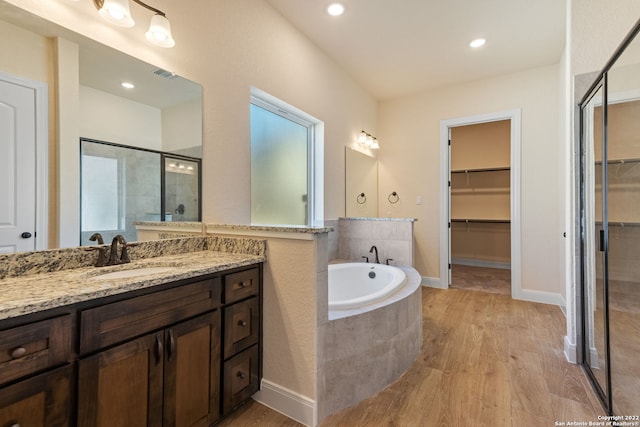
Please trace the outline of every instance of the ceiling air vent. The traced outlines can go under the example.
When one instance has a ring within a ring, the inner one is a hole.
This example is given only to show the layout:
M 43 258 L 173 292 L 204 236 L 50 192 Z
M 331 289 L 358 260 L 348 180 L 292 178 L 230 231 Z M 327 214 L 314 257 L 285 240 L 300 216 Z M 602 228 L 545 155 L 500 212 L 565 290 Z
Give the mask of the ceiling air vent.
M 160 77 L 166 78 L 169 79 L 174 79 L 178 77 L 177 74 L 171 72 L 163 69 L 158 69 L 154 71 L 154 74 Z

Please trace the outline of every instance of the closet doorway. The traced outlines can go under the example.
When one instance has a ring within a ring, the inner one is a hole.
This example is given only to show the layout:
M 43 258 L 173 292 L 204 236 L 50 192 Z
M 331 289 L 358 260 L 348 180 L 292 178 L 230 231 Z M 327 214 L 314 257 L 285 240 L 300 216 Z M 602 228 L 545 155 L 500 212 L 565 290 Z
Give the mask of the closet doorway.
M 509 295 L 519 297 L 520 283 L 519 180 L 520 114 L 519 110 L 450 120 L 441 122 L 442 155 L 441 162 L 441 193 L 443 201 L 441 232 L 441 288 L 453 287 Z

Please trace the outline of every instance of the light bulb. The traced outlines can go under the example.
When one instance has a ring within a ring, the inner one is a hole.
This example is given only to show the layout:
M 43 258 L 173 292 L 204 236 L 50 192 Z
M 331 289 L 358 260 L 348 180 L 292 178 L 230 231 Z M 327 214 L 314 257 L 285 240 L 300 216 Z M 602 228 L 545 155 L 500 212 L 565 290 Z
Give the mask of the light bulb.
M 170 24 L 166 16 L 156 14 L 151 19 L 149 29 L 145 35 L 148 41 L 158 46 L 167 48 L 175 46 L 175 42 L 173 38 L 172 39 Z
M 327 8 L 327 13 L 328 13 L 332 16 L 339 16 L 343 14 L 345 9 L 344 5 L 343 5 L 339 3 L 331 3 Z

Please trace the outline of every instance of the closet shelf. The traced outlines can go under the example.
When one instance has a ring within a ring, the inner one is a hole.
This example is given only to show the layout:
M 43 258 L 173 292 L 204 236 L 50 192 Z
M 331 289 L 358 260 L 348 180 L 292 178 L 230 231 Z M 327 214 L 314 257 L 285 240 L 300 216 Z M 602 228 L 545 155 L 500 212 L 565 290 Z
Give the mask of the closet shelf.
M 510 223 L 510 219 L 488 219 L 472 218 L 474 219 L 468 218 L 453 218 L 452 217 L 451 222 L 466 223 L 506 223 L 506 224 Z
M 505 171 L 509 171 L 510 167 L 506 166 L 504 167 L 480 168 L 458 169 L 452 169 L 451 172 L 453 174 L 465 173 L 480 172 L 488 172 Z

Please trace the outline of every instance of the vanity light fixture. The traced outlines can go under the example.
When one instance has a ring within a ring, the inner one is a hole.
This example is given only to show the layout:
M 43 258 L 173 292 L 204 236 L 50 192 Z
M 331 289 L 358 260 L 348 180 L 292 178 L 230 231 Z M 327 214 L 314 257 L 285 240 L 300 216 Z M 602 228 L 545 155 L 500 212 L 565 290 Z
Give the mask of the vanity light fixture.
M 380 148 L 377 138 L 370 134 L 362 130 L 359 134 L 357 139 L 359 143 L 370 149 L 372 149 L 376 150 Z
M 165 13 L 139 0 L 131 0 L 135 3 L 155 13 L 151 19 L 149 28 L 145 35 L 146 39 L 157 46 L 169 48 L 175 46 L 175 42 L 172 36 L 170 25 Z M 92 0 L 101 17 L 112 24 L 123 27 L 132 27 L 136 24 L 131 16 L 129 6 L 129 0 Z

